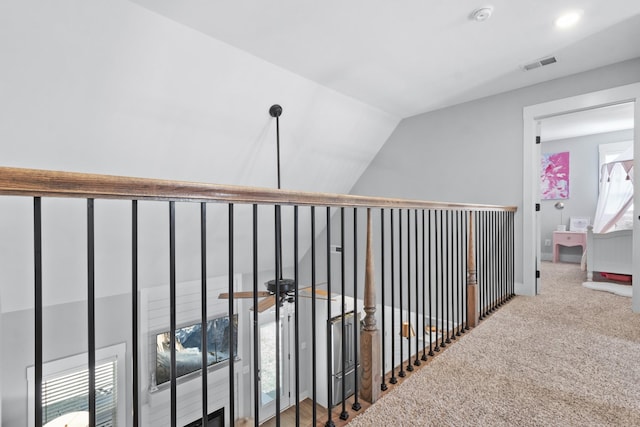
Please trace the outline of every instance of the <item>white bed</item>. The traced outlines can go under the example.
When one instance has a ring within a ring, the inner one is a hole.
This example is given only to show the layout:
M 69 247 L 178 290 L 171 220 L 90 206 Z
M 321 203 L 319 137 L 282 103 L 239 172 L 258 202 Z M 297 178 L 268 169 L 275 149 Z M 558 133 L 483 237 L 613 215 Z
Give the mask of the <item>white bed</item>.
M 593 281 L 593 271 L 630 275 L 632 274 L 632 245 L 633 229 L 618 230 L 605 233 L 593 233 L 593 229 L 590 225 L 587 230 L 587 281 Z

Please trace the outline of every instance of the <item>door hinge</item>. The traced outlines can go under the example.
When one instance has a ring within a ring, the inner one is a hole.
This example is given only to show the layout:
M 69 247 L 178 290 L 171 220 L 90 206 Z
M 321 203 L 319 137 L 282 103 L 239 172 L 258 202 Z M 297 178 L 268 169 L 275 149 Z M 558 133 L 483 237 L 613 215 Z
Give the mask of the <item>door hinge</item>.
M 541 138 L 540 136 L 536 136 L 535 144 L 536 142 L 536 144 L 540 144 L 541 142 Z
M 537 279 L 540 278 L 540 271 L 538 270 L 536 270 L 536 277 Z
M 535 206 L 535 211 L 537 212 L 541 210 L 541 206 L 540 203 L 536 203 Z

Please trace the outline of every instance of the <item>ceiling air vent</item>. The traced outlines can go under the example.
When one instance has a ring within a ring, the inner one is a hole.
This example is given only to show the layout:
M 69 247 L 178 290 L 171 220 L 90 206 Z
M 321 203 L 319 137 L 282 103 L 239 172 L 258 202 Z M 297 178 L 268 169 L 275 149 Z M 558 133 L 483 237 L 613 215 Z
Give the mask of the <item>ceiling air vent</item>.
M 553 56 L 549 57 L 547 57 L 528 64 L 527 64 L 521 67 L 524 71 L 528 71 L 544 66 L 552 64 L 557 62 L 556 58 Z

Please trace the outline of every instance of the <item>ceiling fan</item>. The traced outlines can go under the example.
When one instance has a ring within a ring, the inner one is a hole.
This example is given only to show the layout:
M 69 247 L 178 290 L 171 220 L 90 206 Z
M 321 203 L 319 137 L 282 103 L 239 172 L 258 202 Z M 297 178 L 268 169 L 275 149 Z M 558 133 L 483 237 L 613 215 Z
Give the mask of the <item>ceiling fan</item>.
M 277 235 L 276 267 L 278 278 L 270 280 L 265 283 L 267 291 L 258 291 L 255 295 L 253 291 L 233 292 L 233 298 L 245 299 L 257 297 L 262 298 L 254 309 L 261 313 L 278 304 L 282 306 L 285 301 L 290 303 L 295 301 L 295 292 L 298 285 L 294 279 L 283 278 L 282 269 L 281 221 L 280 210 L 280 206 L 276 204 L 276 237 Z M 279 118 L 282 113 L 282 106 L 275 104 L 269 108 L 269 114 L 276 119 L 277 164 L 277 188 L 281 189 L 280 170 L 280 152 L 279 129 Z M 298 297 L 308 298 L 312 298 L 311 291 L 311 287 L 299 289 Z M 316 295 L 320 295 L 320 299 L 329 299 L 328 293 L 323 290 L 316 290 Z M 229 299 L 229 293 L 221 293 L 218 299 Z M 305 294 L 307 290 L 309 294 Z

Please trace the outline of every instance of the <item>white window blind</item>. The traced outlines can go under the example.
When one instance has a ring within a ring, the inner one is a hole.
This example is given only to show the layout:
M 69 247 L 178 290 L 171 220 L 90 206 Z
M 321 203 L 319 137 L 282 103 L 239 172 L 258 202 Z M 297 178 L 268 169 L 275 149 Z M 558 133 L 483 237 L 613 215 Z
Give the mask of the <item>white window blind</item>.
M 89 376 L 88 369 L 81 369 L 73 372 L 46 379 L 43 383 L 42 390 L 43 418 L 43 425 L 67 413 L 83 411 L 88 411 L 88 388 Z M 95 375 L 96 399 L 96 427 L 117 427 L 117 360 L 113 359 L 96 365 Z

